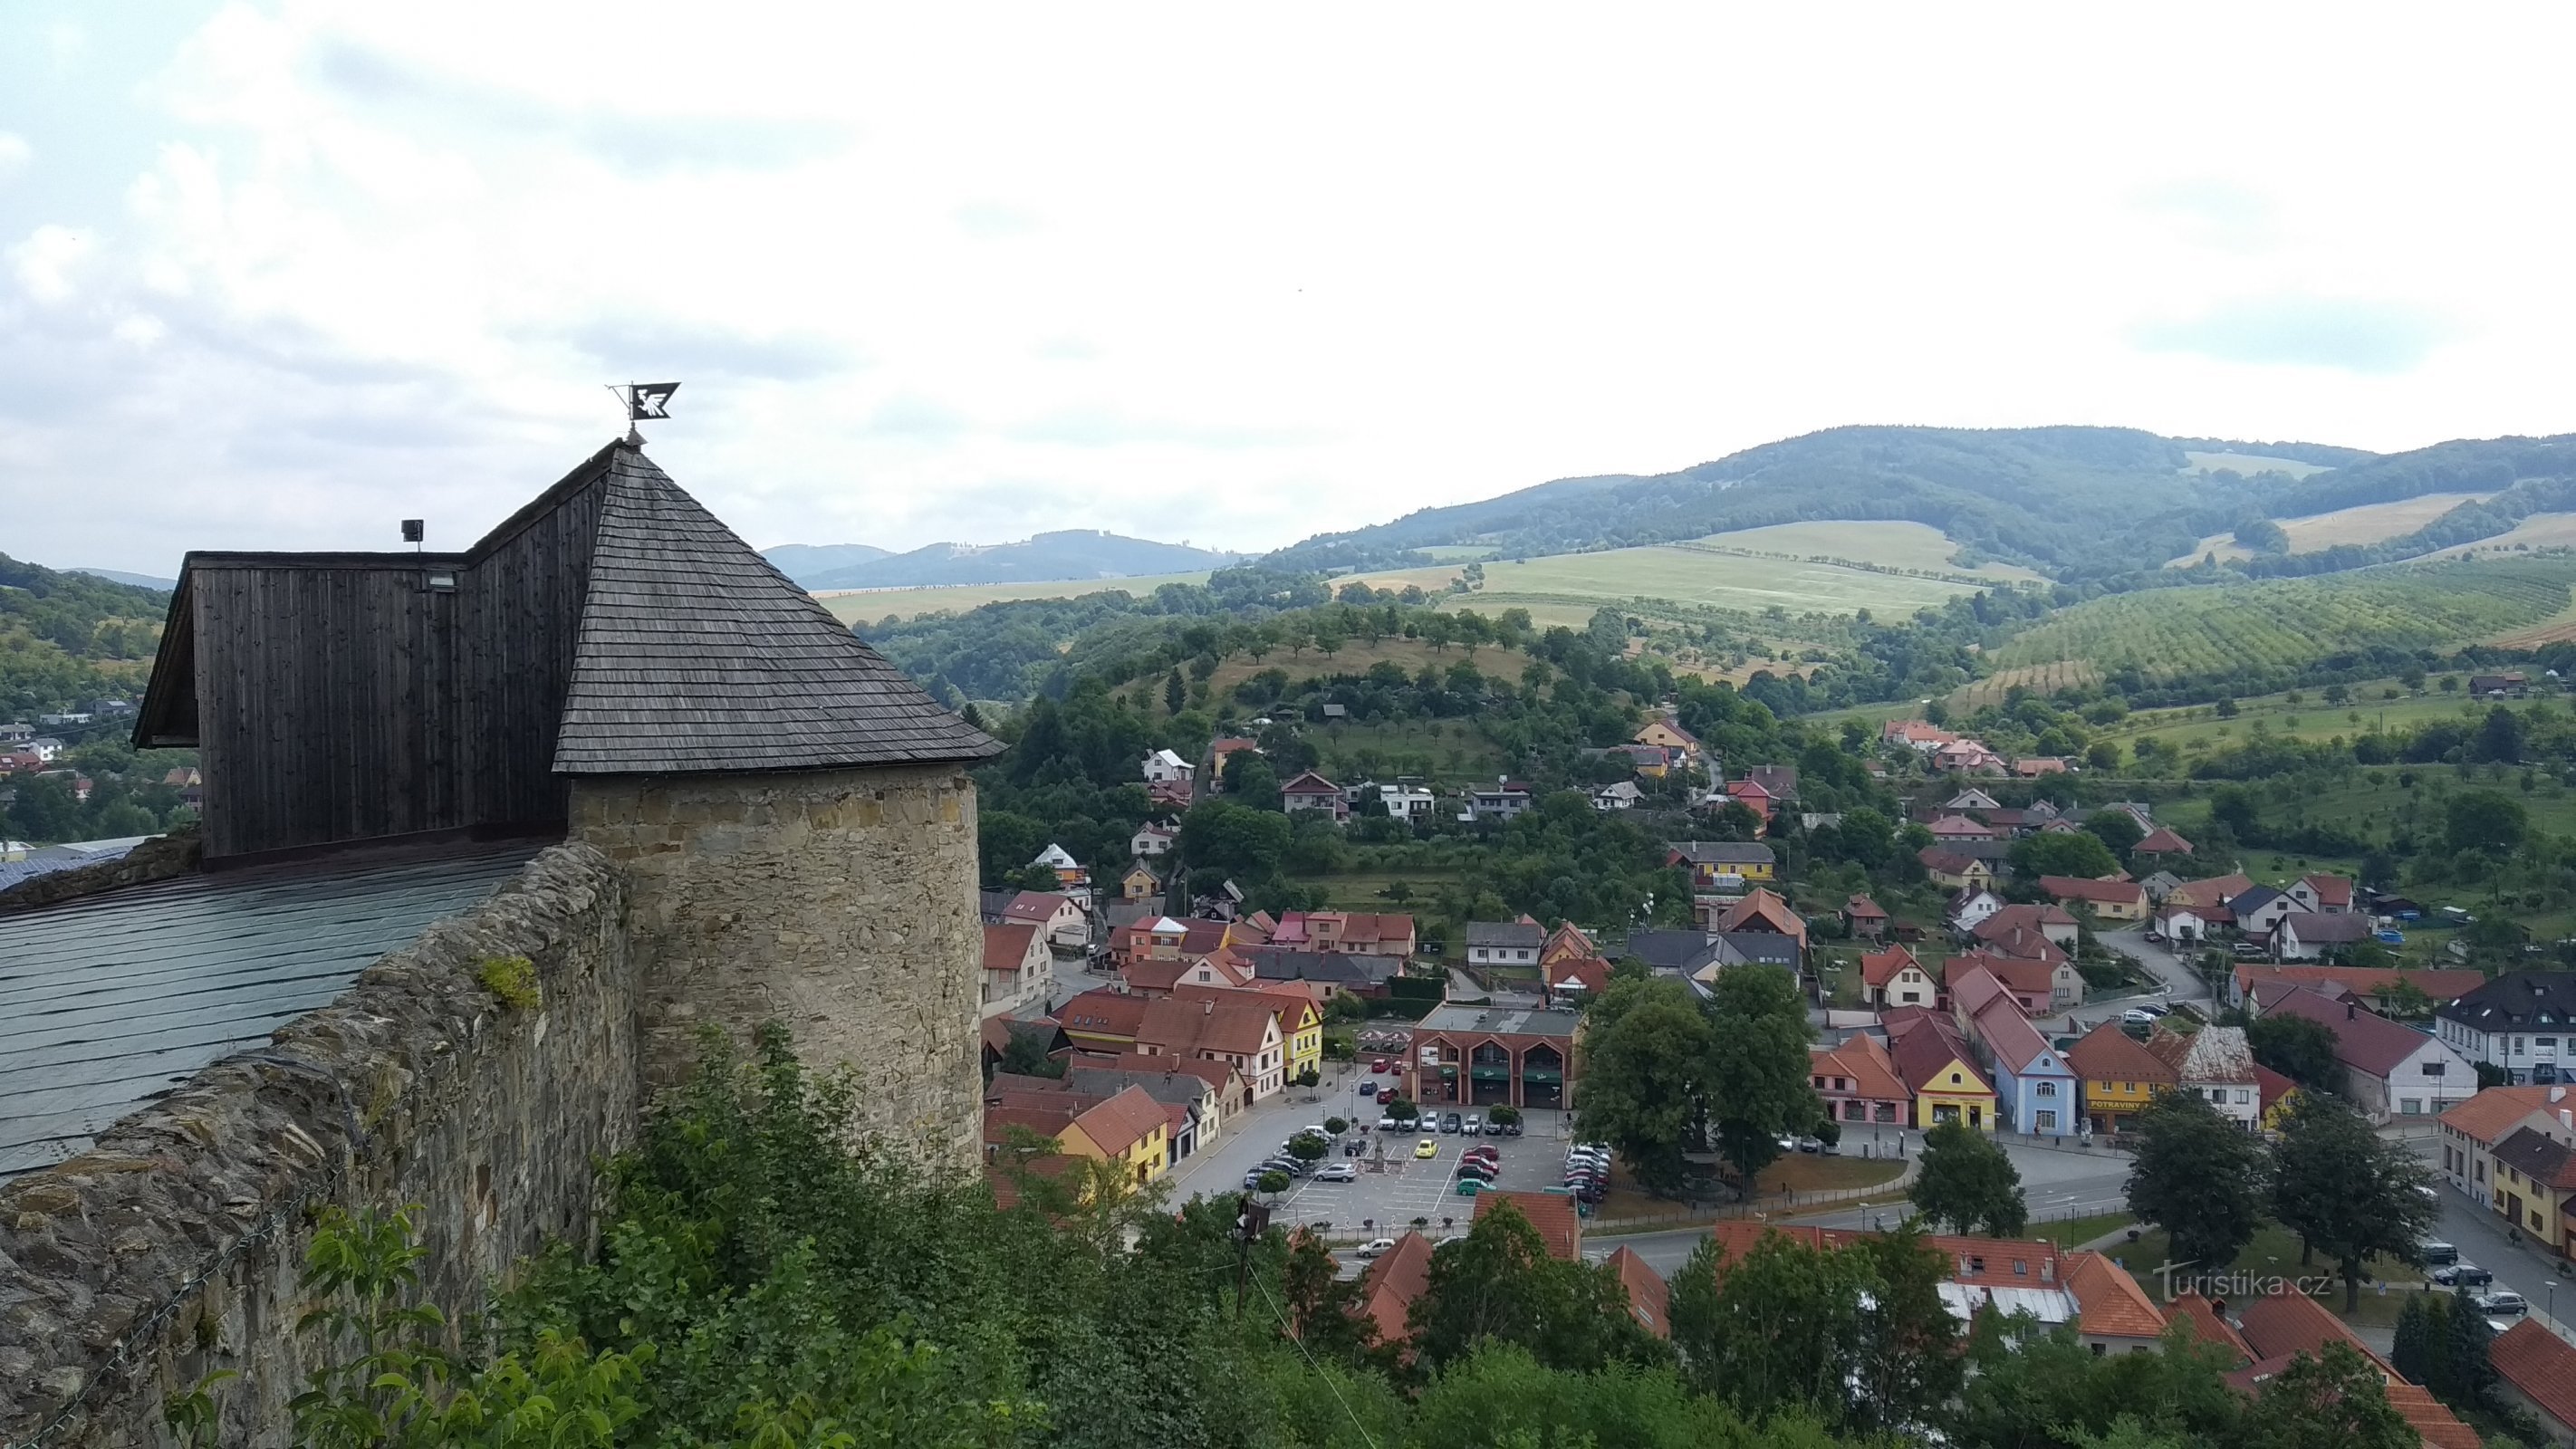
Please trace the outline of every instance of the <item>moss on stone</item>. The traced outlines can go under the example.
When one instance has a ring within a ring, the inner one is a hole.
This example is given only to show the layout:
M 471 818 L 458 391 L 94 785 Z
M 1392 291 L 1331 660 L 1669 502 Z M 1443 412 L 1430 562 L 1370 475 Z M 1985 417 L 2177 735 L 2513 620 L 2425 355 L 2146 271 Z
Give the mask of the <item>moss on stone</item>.
M 476 969 L 476 980 L 506 1007 L 519 1010 L 535 1010 L 543 1003 L 535 964 L 525 956 L 485 958 Z

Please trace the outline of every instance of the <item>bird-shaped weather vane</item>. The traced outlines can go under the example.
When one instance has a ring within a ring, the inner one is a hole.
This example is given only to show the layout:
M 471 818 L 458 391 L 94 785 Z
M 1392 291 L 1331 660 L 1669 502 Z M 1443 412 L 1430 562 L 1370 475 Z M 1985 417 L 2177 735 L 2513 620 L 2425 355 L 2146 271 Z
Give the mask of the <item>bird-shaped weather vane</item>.
M 680 384 L 676 381 L 659 383 L 630 383 L 622 386 L 608 385 L 625 406 L 630 425 L 627 443 L 640 447 L 643 441 L 635 424 L 645 420 L 668 419 L 668 402 Z

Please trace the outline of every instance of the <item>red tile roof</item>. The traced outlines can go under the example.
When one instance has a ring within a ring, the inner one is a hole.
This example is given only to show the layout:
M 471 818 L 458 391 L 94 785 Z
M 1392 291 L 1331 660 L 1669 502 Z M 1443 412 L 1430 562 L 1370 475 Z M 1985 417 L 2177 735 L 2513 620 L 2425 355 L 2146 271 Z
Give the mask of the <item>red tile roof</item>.
M 1395 1247 L 1371 1262 L 1361 1277 L 1360 1312 L 1375 1324 L 1379 1343 L 1399 1343 L 1407 1340 L 1409 1307 L 1426 1290 L 1434 1245 L 1419 1232 L 1408 1232 L 1397 1238 Z
M 983 927 L 983 969 L 987 971 L 1014 973 L 1019 971 L 1029 956 L 1039 927 L 1029 922 L 1007 922 L 1002 924 L 988 924 Z
M 1889 1055 L 1901 1079 L 1917 1094 L 1928 1090 L 1952 1092 L 1992 1092 L 1991 1084 L 1980 1074 L 1964 1041 L 1945 1019 L 1925 1013 L 1899 1025 L 1889 1014 L 1892 1037 Z M 1964 1081 L 1954 1087 L 1946 1080 L 1955 1063 Z
M 2411 983 L 2437 1005 L 2453 1001 L 2486 983 L 2485 973 L 2472 969 L 2410 969 L 2296 965 L 2273 966 L 2250 964 L 2237 966 L 2234 975 L 2240 991 L 2250 993 L 2262 985 L 2283 984 L 2303 986 L 2331 996 L 2340 993 L 2376 997 L 2394 988 L 2400 981 Z
M 1274 1028 L 1275 1010 L 1257 1000 L 1247 999 L 1241 1004 L 1205 999 L 1190 1001 L 1174 997 L 1150 1001 L 1134 1032 L 1138 1044 L 1165 1053 L 1184 1056 L 1207 1052 L 1246 1057 L 1257 1055 Z
M 1873 1100 L 1903 1101 L 1909 1093 L 1886 1049 L 1871 1035 L 1856 1034 L 1834 1048 L 1811 1046 L 1810 1076 L 1841 1077 L 1852 1083 L 1842 1094 Z
M 2353 1001 L 2335 1001 L 2303 986 L 2287 992 L 2265 1006 L 2264 1016 L 2295 1016 L 2325 1025 L 2334 1033 L 2336 1060 L 2374 1076 L 2384 1077 L 2434 1040 L 2430 1035 L 2382 1017 Z
M 1641 1324 L 1658 1337 L 1669 1337 L 1669 1285 L 1633 1248 L 1622 1245 L 1605 1262 L 1626 1291 L 1631 1310 Z
M 2076 899 L 2104 904 L 2145 905 L 2144 888 L 2134 881 L 2101 880 L 2059 876 L 2040 876 L 2038 883 L 2041 890 L 2050 895 L 2062 899 Z
M 1072 1126 L 1081 1130 L 1091 1142 L 1109 1156 L 1119 1156 L 1165 1126 L 1167 1120 L 1163 1107 L 1140 1087 L 1130 1085 L 1106 1100 L 1083 1110 L 1072 1119 Z
M 2237 1365 L 2253 1362 L 2254 1355 L 2244 1339 L 2207 1298 L 2195 1292 L 2187 1292 L 2174 1300 L 2169 1309 L 2170 1316 L 2188 1323 L 2196 1337 L 2219 1346 L 2234 1354 Z
M 2526 1317 L 2491 1342 L 2490 1358 L 2499 1376 L 2556 1422 L 2561 1433 L 2576 1432 L 2576 1350 L 2533 1319 Z
M 1944 965 L 1945 981 L 1955 995 L 1963 978 L 1972 974 L 1982 974 L 2019 997 L 2034 998 L 2033 1010 L 2048 1011 L 2053 988 L 2054 962 L 2042 959 L 2017 958 L 1980 951 L 1952 956 Z M 1983 1004 L 1980 1000 L 1967 1006 L 1971 1013 Z M 2061 952 L 2056 960 L 2065 960 Z
M 2066 1054 L 2069 1065 L 2086 1081 L 2142 1082 L 2170 1087 L 2179 1085 L 2179 1076 L 2170 1065 L 2125 1033 L 2117 1022 L 2105 1022 L 2078 1040 Z
M 2302 877 L 2302 883 L 2308 885 L 2322 907 L 2348 909 L 2352 903 L 2354 882 L 2349 878 L 2328 874 L 2311 874 Z
M 2075 918 L 2062 907 L 2053 903 L 2021 903 L 2006 905 L 1981 922 L 1972 934 L 1982 939 L 1991 935 L 2006 935 L 2015 930 L 2038 931 L 2051 926 L 2070 931 L 2078 925 Z
M 1005 914 L 1010 920 L 1043 925 L 1051 920 L 1065 906 L 1071 903 L 1071 898 L 1065 895 L 1053 893 L 1022 891 L 1015 896 L 1005 909 Z
M 2164 904 L 2168 909 L 2177 907 L 2210 908 L 2224 907 L 2238 895 L 2254 887 L 2250 878 L 2240 873 L 2227 876 L 2185 882 L 2167 894 Z
M 1518 1191 L 1490 1191 L 1479 1193 L 1475 1199 L 1475 1217 L 1481 1217 L 1495 1202 L 1509 1202 L 1536 1228 L 1550 1256 L 1567 1261 L 1580 1261 L 1581 1226 L 1575 1199 L 1568 1194 Z
M 1712 929 L 1719 932 L 1746 930 L 1771 932 L 1791 937 L 1804 944 L 1807 937 L 1806 923 L 1782 897 L 1766 888 L 1755 887 L 1749 894 L 1729 908 L 1713 925 Z
M 2137 1280 L 2096 1252 L 2072 1252 L 2063 1256 L 2063 1278 L 2080 1307 L 2079 1327 L 2083 1333 L 2154 1340 L 2162 1333 L 2167 1321 Z
M 1884 988 L 1904 970 L 1910 968 L 1922 970 L 1921 963 L 1904 945 L 1895 945 L 1882 952 L 1862 954 L 1860 961 L 1863 982 L 1868 986 Z
M 1067 1001 L 1057 1012 L 1058 1021 L 1069 1034 L 1087 1034 L 1133 1039 L 1152 1000 L 1103 987 L 1081 993 Z
M 1857 920 L 1888 920 L 1888 913 L 1865 894 L 1855 894 L 1850 897 L 1844 909 L 1846 915 Z
M 2282 1359 L 2301 1351 L 2317 1357 L 2328 1342 L 2341 1342 L 2376 1363 L 2379 1357 L 2331 1312 L 2304 1293 L 2280 1292 L 2237 1304 L 2241 1336 L 2259 1361 Z
M 2564 1086 L 2492 1086 L 2444 1112 L 2439 1119 L 2443 1128 L 2455 1130 L 2479 1142 L 2491 1144 L 2507 1134 L 2531 1113 L 2556 1107 L 2576 1107 L 2576 1092 Z

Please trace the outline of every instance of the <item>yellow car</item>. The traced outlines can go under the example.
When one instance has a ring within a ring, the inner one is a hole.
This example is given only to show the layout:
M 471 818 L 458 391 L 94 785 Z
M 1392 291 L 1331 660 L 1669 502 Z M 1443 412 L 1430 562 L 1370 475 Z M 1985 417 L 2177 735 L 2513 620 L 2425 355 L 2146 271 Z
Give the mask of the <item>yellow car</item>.
M 1424 1138 L 1419 1141 L 1415 1150 L 1416 1159 L 1428 1159 L 1436 1157 L 1438 1150 L 1436 1139 Z

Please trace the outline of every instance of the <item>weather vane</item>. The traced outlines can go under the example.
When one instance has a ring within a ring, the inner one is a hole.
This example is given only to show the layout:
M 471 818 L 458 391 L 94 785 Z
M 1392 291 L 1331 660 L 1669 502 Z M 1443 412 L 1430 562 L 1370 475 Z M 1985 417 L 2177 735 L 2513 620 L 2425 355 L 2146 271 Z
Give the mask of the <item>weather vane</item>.
M 609 384 L 609 389 L 620 398 L 626 409 L 630 427 L 627 442 L 639 447 L 643 441 L 635 424 L 645 420 L 667 419 L 669 400 L 680 384 L 675 381 L 660 383 L 631 383 L 621 386 Z

